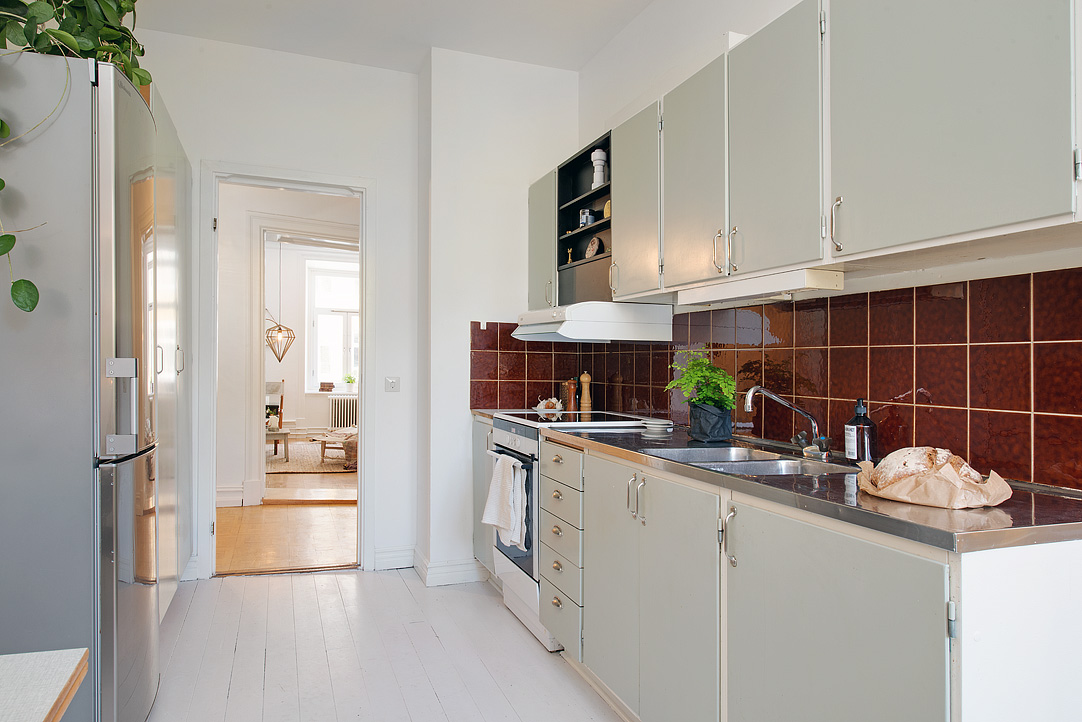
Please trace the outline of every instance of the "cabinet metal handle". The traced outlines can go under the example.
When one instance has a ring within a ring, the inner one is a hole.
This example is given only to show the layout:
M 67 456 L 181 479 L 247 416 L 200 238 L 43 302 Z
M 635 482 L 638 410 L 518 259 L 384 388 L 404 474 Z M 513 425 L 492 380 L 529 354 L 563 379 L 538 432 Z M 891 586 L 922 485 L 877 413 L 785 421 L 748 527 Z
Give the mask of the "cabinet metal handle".
M 726 236 L 726 265 L 727 269 L 726 274 L 728 275 L 738 270 L 737 264 L 732 263 L 732 243 L 733 237 L 739 230 L 737 226 L 733 226 L 730 232 Z
M 175 367 L 178 374 L 185 370 L 185 366 L 184 353 L 178 344 L 175 351 Z
M 551 297 L 552 280 L 548 280 L 546 283 L 545 296 L 546 304 L 551 307 L 553 305 Z
M 562 492 L 558 491 L 560 490 L 555 490 L 552 494 L 552 498 L 556 500 L 562 500 L 563 498 Z
M 160 374 L 164 373 L 164 350 L 159 344 L 156 348 L 155 358 L 156 364 L 156 373 Z
M 735 506 L 730 506 L 729 512 L 723 520 L 722 529 L 722 551 L 732 567 L 737 567 L 737 560 L 735 555 L 729 555 L 727 547 L 729 538 L 728 527 L 729 521 L 736 516 L 737 510 Z
M 618 286 L 619 276 L 618 266 L 615 262 L 611 262 L 609 270 L 609 285 L 610 291 L 615 292 Z M 613 272 L 616 271 L 616 282 L 613 281 Z
M 558 561 L 554 561 L 552 565 L 552 569 L 558 572 L 562 572 L 562 564 L 557 560 Z
M 633 511 L 630 506 L 631 496 L 631 489 L 632 485 L 636 480 L 636 476 L 634 475 L 627 481 L 627 498 L 626 507 L 630 514 L 635 517 L 637 513 L 637 508 Z M 636 505 L 638 500 L 636 495 Z
M 719 273 L 725 272 L 725 267 L 719 264 L 717 260 L 717 249 L 718 241 L 724 234 L 724 230 L 720 228 L 713 238 L 713 256 L 712 261 L 714 266 Z
M 557 597 L 553 597 L 551 603 L 554 607 L 558 608 L 562 608 L 563 605 L 561 600 Z
M 641 522 L 644 526 L 646 523 L 646 518 L 645 514 L 640 513 L 641 506 L 640 499 L 640 492 L 648 480 L 644 477 L 636 487 L 635 497 L 636 501 L 636 511 L 635 515 Z
M 561 455 L 558 454 L 553 456 L 552 461 L 552 462 L 557 464 L 561 464 L 563 463 L 563 459 Z
M 559 537 L 562 537 L 563 533 L 560 527 L 556 525 L 554 525 L 551 530 L 553 534 Z
M 838 196 L 831 207 L 830 238 L 836 250 L 840 251 L 843 249 L 843 245 L 839 242 L 835 240 L 836 216 L 836 210 L 843 202 L 843 196 Z

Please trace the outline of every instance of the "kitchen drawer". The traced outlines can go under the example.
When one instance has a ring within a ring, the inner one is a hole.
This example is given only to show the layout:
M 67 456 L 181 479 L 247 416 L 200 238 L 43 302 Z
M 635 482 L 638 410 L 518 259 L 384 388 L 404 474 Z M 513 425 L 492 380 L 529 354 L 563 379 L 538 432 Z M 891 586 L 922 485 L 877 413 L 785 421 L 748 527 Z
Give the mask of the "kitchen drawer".
M 574 449 L 542 440 L 540 446 L 540 470 L 541 474 L 578 490 L 582 490 L 582 453 Z
M 582 532 L 575 527 L 542 509 L 539 521 L 539 540 L 577 566 L 581 566 L 581 538 Z
M 540 605 L 539 616 L 542 624 L 564 647 L 566 653 L 581 663 L 581 608 L 577 605 L 562 592 L 543 577 L 540 580 Z
M 545 476 L 540 476 L 540 507 L 579 529 L 582 530 L 582 492 Z
M 582 605 L 581 589 L 582 577 L 582 571 L 575 563 L 551 549 L 545 543 L 539 545 L 538 567 L 540 574 L 577 604 Z

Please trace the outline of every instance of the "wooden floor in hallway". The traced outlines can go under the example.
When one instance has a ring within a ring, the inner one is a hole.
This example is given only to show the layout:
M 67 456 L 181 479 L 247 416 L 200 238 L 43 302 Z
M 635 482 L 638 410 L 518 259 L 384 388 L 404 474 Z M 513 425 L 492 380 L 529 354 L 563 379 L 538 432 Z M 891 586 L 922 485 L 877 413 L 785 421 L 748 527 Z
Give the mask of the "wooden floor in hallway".
M 237 574 L 322 569 L 352 565 L 357 563 L 357 505 L 332 505 L 291 504 L 287 505 L 260 505 L 218 508 L 216 522 L 216 574 Z
M 619 722 L 619 717 L 559 655 L 547 652 L 503 605 L 500 596 L 487 582 L 426 589 L 413 569 L 382 572 L 341 571 L 287 575 L 222 577 L 182 583 L 162 625 L 162 679 L 150 722 L 222 720 L 312 722 L 356 720 L 388 722 Z

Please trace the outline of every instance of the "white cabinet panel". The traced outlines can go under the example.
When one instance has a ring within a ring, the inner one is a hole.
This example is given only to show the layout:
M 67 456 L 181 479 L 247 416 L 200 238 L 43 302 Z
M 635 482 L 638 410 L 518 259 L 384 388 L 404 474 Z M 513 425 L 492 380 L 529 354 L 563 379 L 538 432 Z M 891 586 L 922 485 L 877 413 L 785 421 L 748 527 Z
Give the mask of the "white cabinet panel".
M 481 522 L 488 495 L 492 474 L 493 461 L 487 451 L 491 446 L 492 423 L 490 419 L 475 417 L 473 422 L 472 439 L 473 483 L 473 549 L 475 558 L 483 564 L 490 572 L 494 572 L 493 552 L 494 528 Z
M 830 63 L 830 198 L 841 196 L 836 237 L 846 255 L 1072 212 L 1073 201 L 1072 162 L 1071 0 L 992 0 L 943 3 L 936 0 L 901 2 L 831 0 L 827 20 Z
M 556 171 L 552 171 L 531 185 L 528 194 L 528 308 L 532 311 L 557 305 L 556 272 L 556 204 L 557 200 Z
M 610 281 L 615 299 L 660 288 L 660 191 L 659 104 L 655 102 L 611 132 L 612 162 L 611 182 L 612 200 L 612 262 L 616 266 L 611 272 Z

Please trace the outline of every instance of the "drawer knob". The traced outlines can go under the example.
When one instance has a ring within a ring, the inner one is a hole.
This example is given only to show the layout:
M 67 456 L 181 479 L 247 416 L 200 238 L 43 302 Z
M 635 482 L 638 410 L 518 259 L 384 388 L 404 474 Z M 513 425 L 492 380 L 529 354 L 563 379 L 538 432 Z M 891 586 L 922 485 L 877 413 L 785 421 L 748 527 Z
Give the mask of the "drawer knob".
M 561 464 L 563 463 L 563 459 L 561 455 L 557 454 L 552 458 L 552 462 L 554 463 Z
M 552 494 L 552 498 L 556 500 L 562 500 L 563 497 L 562 492 L 558 491 L 560 490 L 555 490 Z
M 557 571 L 558 572 L 562 572 L 562 564 L 557 560 L 553 562 L 552 566 L 553 570 Z
M 554 607 L 558 608 L 562 608 L 563 605 L 561 600 L 557 597 L 553 597 L 552 601 L 551 602 Z
M 553 534 L 559 537 L 561 537 L 563 533 L 561 529 L 558 525 L 554 525 L 551 530 Z

